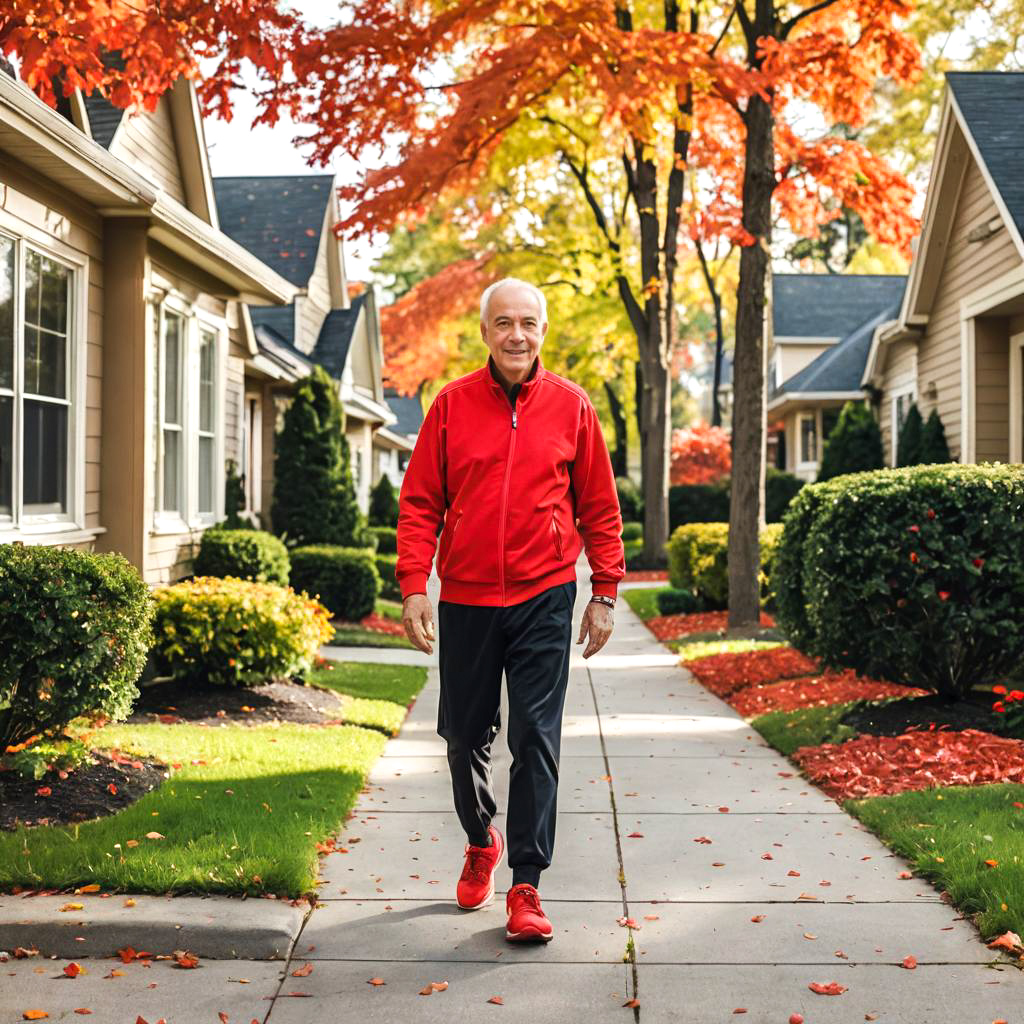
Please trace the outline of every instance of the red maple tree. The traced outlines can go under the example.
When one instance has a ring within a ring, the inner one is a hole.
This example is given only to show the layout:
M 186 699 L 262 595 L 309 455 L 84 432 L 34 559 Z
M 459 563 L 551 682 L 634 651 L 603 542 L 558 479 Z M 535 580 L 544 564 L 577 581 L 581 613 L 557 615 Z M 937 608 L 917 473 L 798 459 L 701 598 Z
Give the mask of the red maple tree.
M 731 450 L 729 433 L 722 428 L 703 423 L 691 427 L 673 430 L 672 438 L 670 479 L 673 485 L 714 483 L 731 471 Z

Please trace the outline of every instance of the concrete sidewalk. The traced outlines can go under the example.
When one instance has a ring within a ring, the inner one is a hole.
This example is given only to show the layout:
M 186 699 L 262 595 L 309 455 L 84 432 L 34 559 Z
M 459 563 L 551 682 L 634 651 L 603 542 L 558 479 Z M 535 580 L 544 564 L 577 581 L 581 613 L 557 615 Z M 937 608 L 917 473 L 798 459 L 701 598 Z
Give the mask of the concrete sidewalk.
M 437 659 L 414 652 L 431 674 L 399 736 L 388 744 L 340 837 L 349 852 L 324 858 L 319 904 L 303 924 L 286 965 L 279 961 L 206 961 L 196 970 L 128 964 L 118 980 L 101 980 L 113 961 L 83 960 L 91 975 L 60 980 L 61 960 L 42 976 L 38 959 L 7 962 L 0 992 L 0 1024 L 21 1019 L 21 1010 L 40 1005 L 54 1020 L 73 1019 L 69 1007 L 91 1007 L 94 1021 L 214 1021 L 219 1010 L 234 1023 L 384 1022 L 494 1019 L 515 1022 L 669 1021 L 696 1024 L 734 1019 L 734 1009 L 745 1008 L 747 1021 L 784 1022 L 796 1011 L 810 1024 L 864 1020 L 906 1024 L 1021 1024 L 1024 977 L 980 942 L 975 931 L 924 880 L 898 878 L 909 866 L 803 779 L 725 704 L 692 680 L 621 600 L 614 635 L 603 651 L 584 663 L 575 642 L 588 592 L 589 568 L 581 559 L 573 635 L 574 652 L 563 733 L 555 859 L 539 887 L 556 936 L 547 946 L 518 947 L 504 941 L 504 894 L 512 876 L 506 862 L 499 869 L 495 903 L 477 912 L 460 912 L 453 901 L 465 840 L 455 817 L 443 741 L 436 735 Z M 509 757 L 504 731 L 496 740 L 494 772 L 503 831 Z M 848 988 L 839 996 L 816 995 L 807 984 L 835 981 Z M 620 917 L 635 920 L 632 956 Z M 250 909 L 281 911 L 269 901 L 245 901 Z M 418 994 L 432 982 L 448 982 L 447 990 Z M 909 953 L 919 962 L 913 971 L 900 966 Z M 437 578 L 429 585 L 436 608 Z

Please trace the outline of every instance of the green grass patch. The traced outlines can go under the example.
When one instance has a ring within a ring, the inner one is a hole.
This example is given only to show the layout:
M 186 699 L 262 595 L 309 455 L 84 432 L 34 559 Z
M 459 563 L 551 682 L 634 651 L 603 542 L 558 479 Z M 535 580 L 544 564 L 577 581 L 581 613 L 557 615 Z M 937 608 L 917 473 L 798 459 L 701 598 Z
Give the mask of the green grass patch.
M 668 641 L 666 645 L 680 654 L 682 662 L 724 653 L 739 653 L 749 651 L 767 649 L 783 646 L 781 642 L 768 640 L 742 639 L 696 639 L 691 636 Z
M 309 674 L 308 682 L 354 697 L 395 702 L 405 708 L 418 694 L 425 684 L 427 676 L 426 666 L 380 664 L 349 661 L 328 661 L 329 667 L 315 669 Z
M 857 733 L 851 726 L 840 724 L 841 715 L 861 701 L 853 701 L 829 706 L 808 708 L 791 711 L 776 711 L 759 715 L 751 721 L 751 725 L 775 748 L 787 756 L 801 746 L 817 746 L 823 743 L 839 743 L 856 737 Z
M 407 712 L 404 706 L 388 700 L 374 700 L 343 695 L 343 707 L 339 716 L 344 719 L 345 723 L 379 730 L 390 736 L 395 735 L 400 728 Z
M 625 599 L 632 611 L 645 621 L 661 614 L 657 605 L 657 593 L 671 588 L 664 586 L 652 586 L 649 587 L 622 589 L 621 594 Z
M 881 838 L 887 845 L 912 863 L 915 873 L 931 881 L 939 889 L 947 889 L 956 907 L 972 917 L 986 941 L 1010 929 L 1020 935 L 1024 930 L 1024 810 L 1013 806 L 1014 802 L 1024 802 L 1024 784 L 997 783 L 978 786 L 948 786 L 893 795 L 843 801 L 843 807 Z M 996 861 L 996 867 L 987 866 L 986 860 Z
M 330 644 L 337 646 L 400 648 L 412 650 L 416 649 L 404 635 L 393 635 L 370 630 L 350 627 L 336 628 L 334 637 Z
M 402 618 L 402 603 L 392 600 L 384 598 L 377 598 L 375 604 L 375 610 L 377 614 L 385 618 L 400 622 Z
M 15 885 L 60 888 L 97 883 L 105 890 L 148 893 L 187 892 L 255 895 L 269 891 L 290 899 L 315 890 L 319 864 L 315 844 L 337 833 L 351 809 L 368 772 L 387 742 L 383 733 L 348 725 L 329 727 L 296 725 L 213 728 L 181 725 L 109 725 L 95 732 L 93 747 L 114 747 L 182 766 L 159 787 L 117 814 L 74 825 L 24 827 L 0 834 L 0 889 Z M 145 839 L 149 831 L 159 832 L 164 839 Z M 139 840 L 139 846 L 127 847 L 129 839 Z

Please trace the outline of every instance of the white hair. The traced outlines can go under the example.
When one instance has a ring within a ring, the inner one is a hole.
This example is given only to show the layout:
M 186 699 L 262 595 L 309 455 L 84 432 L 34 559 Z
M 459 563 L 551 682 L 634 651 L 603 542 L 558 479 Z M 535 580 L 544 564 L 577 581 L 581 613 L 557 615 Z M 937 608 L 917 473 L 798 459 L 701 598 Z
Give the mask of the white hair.
M 489 285 L 482 293 L 480 303 L 480 314 L 481 322 L 486 322 L 489 301 L 494 292 L 502 286 L 515 284 L 524 287 L 533 293 L 539 305 L 542 323 L 547 321 L 547 307 L 546 298 L 542 290 L 532 283 L 513 277 L 506 277 Z

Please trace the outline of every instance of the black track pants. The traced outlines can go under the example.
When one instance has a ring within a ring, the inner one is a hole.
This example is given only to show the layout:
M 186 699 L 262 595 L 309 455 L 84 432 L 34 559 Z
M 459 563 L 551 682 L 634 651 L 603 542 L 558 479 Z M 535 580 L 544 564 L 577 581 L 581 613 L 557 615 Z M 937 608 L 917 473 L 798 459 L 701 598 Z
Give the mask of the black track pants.
M 562 718 L 569 670 L 573 610 L 577 591 L 576 580 L 552 586 L 524 602 L 504 607 L 468 605 L 444 601 L 438 602 L 438 643 L 440 686 L 438 732 L 447 742 L 447 753 L 452 779 L 455 808 L 470 843 L 487 845 L 487 827 L 497 810 L 491 776 L 491 745 L 498 722 L 502 673 L 506 676 L 509 707 L 507 738 L 512 760 L 506 824 L 507 851 L 510 868 L 530 865 L 542 870 L 551 864 L 555 832 L 558 771 Z

